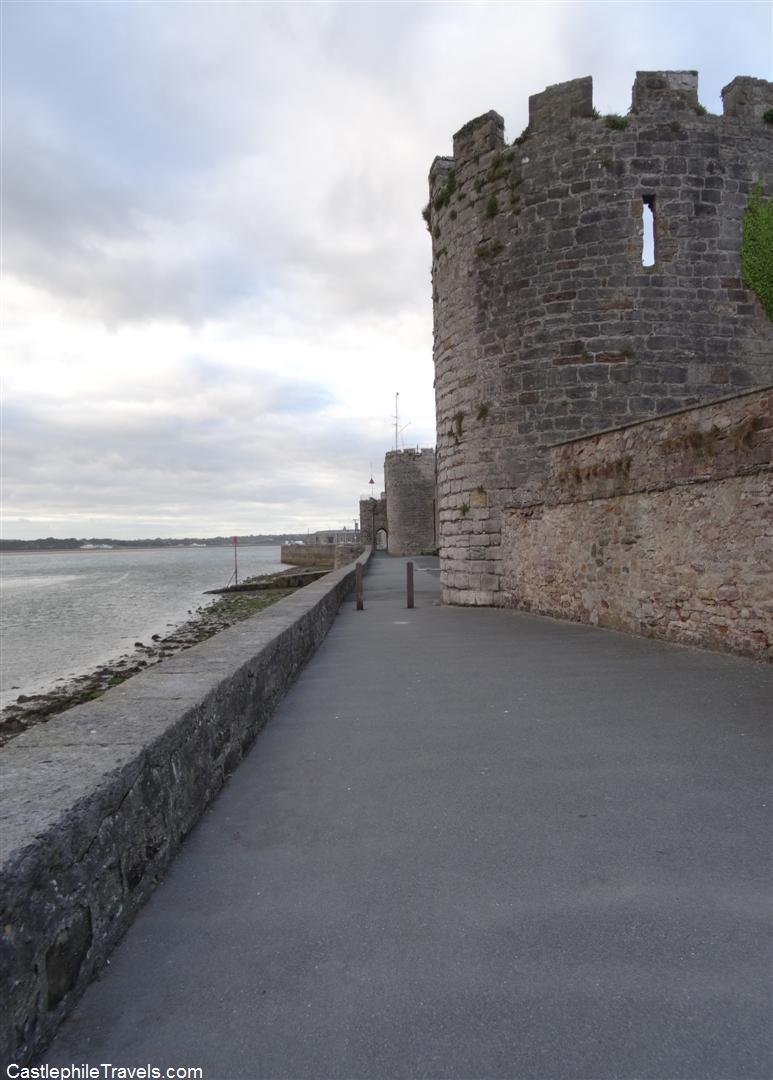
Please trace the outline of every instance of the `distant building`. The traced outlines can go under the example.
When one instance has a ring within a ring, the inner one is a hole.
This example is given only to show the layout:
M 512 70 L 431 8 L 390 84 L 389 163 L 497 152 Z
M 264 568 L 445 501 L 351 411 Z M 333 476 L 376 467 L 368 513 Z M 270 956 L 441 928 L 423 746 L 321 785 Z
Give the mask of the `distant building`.
M 311 533 L 304 539 L 303 543 L 310 545 L 331 545 L 360 543 L 360 531 L 353 529 L 345 529 L 340 530 L 318 530 L 317 532 Z

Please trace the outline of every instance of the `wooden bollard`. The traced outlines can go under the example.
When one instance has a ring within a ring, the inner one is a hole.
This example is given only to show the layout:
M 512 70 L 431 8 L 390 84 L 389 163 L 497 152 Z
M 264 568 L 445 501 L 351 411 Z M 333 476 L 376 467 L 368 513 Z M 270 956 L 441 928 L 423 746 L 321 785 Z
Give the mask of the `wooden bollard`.
M 411 609 L 414 608 L 414 565 L 412 561 L 408 561 L 406 565 L 407 579 L 407 608 Z
M 363 594 L 363 569 L 361 564 L 357 564 L 355 571 L 356 606 L 356 610 L 360 611 L 364 609 Z

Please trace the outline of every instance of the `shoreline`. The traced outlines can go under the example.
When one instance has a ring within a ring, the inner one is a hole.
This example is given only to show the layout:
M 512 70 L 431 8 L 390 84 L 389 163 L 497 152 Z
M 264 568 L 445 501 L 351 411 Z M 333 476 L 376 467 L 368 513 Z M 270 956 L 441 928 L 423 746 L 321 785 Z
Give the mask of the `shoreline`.
M 134 648 L 84 674 L 68 677 L 50 690 L 20 695 L 0 711 L 0 748 L 12 741 L 14 737 L 76 705 L 92 700 L 134 675 L 211 637 L 235 623 L 250 617 L 296 591 L 299 586 L 270 588 L 270 582 L 277 578 L 297 574 L 297 568 L 291 567 L 286 570 L 245 579 L 244 585 L 266 582 L 267 587 L 228 593 L 200 608 L 189 618 L 173 627 L 167 635 L 153 634 L 149 642 L 136 641 Z
M 140 551 L 153 551 L 189 549 L 191 545 L 170 545 L 153 546 L 147 545 L 139 545 L 132 547 L 94 548 L 90 549 L 72 548 L 10 549 L 0 549 L 0 559 L 9 556 L 78 555 L 108 555 L 118 553 L 128 553 Z M 218 546 L 212 545 L 207 548 L 222 550 L 226 545 Z M 250 547 L 259 545 L 244 545 Z

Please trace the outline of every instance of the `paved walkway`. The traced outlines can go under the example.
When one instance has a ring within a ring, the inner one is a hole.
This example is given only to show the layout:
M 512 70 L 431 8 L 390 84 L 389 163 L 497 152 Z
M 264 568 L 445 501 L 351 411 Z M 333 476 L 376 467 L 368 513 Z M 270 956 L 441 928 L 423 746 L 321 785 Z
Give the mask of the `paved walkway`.
M 205 1080 L 276 1078 L 517 1078 L 521 1080 L 763 1080 L 771 1075 L 770 1011 L 770 740 L 773 671 L 746 661 L 513 612 L 439 607 L 434 560 L 417 559 L 417 608 L 403 608 L 404 560 L 379 556 L 366 577 L 366 611 L 347 601 L 331 632 L 220 797 L 189 838 L 179 858 L 55 1043 L 46 1061 L 203 1066 Z

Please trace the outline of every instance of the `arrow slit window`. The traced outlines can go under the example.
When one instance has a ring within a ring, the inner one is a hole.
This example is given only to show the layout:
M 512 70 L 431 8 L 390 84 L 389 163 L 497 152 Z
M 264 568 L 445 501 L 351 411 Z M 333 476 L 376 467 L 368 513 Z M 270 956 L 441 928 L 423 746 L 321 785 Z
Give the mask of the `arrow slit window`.
M 655 216 L 655 195 L 643 195 L 642 200 L 642 265 L 646 267 L 654 266 L 656 261 Z

